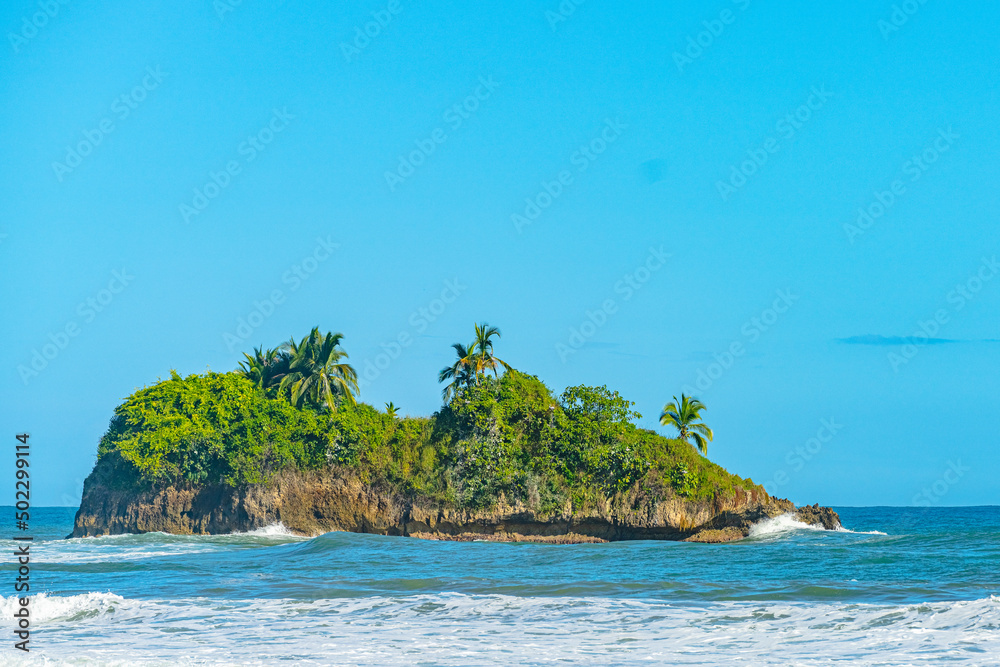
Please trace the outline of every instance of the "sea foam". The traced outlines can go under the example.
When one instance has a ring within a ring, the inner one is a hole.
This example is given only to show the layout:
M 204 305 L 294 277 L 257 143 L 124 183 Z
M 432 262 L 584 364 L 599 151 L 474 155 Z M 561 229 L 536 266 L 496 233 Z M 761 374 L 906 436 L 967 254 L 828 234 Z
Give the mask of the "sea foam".
M 754 524 L 750 528 L 748 536 L 752 538 L 778 535 L 795 531 L 822 531 L 826 529 L 821 525 L 804 523 L 793 513 L 789 512 L 777 517 L 766 519 Z M 836 532 L 857 534 L 886 535 L 886 533 L 879 531 L 854 531 L 839 525 L 835 528 Z
M 749 532 L 749 537 L 761 537 L 786 533 L 792 531 L 805 530 L 820 531 L 825 529 L 820 525 L 813 525 L 805 523 L 799 520 L 794 513 L 787 513 L 777 517 L 766 519 L 752 525 Z
M 444 593 L 405 596 L 326 599 L 310 601 L 281 599 L 223 600 L 200 598 L 185 600 L 130 600 L 106 592 L 62 597 L 40 595 L 34 600 L 39 647 L 50 664 L 155 664 L 268 664 L 285 659 L 326 664 L 403 665 L 419 662 L 444 665 L 477 664 L 679 664 L 830 665 L 849 660 L 852 664 L 963 665 L 986 664 L 1000 652 L 1000 598 L 912 605 L 879 605 L 836 603 L 725 602 L 702 605 L 680 605 L 666 601 L 584 597 L 525 597 Z M 11 625 L 12 598 L 0 602 L 4 626 Z M 4 652 L 0 664 L 16 664 L 9 652 Z
M 132 562 L 156 558 L 164 558 L 222 551 L 227 551 L 237 544 L 252 546 L 270 546 L 284 543 L 305 541 L 312 538 L 295 534 L 279 522 L 255 530 L 215 535 L 183 535 L 154 532 L 135 534 L 121 534 L 38 542 L 31 551 L 38 562 L 54 564 L 75 563 Z

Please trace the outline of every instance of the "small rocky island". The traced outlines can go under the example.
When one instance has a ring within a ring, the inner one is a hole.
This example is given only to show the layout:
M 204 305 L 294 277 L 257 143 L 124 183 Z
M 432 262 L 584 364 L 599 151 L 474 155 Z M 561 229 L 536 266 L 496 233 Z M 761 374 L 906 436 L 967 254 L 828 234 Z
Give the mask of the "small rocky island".
M 309 536 L 340 531 L 449 540 L 529 541 L 563 543 L 648 539 L 725 542 L 746 537 L 753 523 L 791 513 L 800 521 L 833 530 L 841 526 L 836 512 L 817 506 L 797 508 L 787 500 L 773 498 L 751 481 L 729 473 L 702 455 L 712 432 L 697 421 L 702 405 L 685 397 L 666 406 L 662 421 L 678 427 L 680 438 L 669 438 L 635 425 L 634 404 L 604 387 L 572 386 L 556 398 L 538 378 L 516 371 L 493 356 L 490 337 L 468 346 L 454 345 L 460 359 L 440 374 L 447 381 L 444 406 L 431 417 L 399 417 L 391 402 L 383 411 L 355 401 L 356 375 L 342 360 L 339 334 L 321 334 L 315 329 L 304 339 L 271 351 L 256 350 L 236 372 L 172 377 L 136 392 L 118 407 L 98 448 L 98 461 L 87 479 L 71 537 L 159 531 L 180 534 L 218 534 L 250 531 L 280 522 L 292 532 Z M 477 324 L 477 337 L 491 329 Z

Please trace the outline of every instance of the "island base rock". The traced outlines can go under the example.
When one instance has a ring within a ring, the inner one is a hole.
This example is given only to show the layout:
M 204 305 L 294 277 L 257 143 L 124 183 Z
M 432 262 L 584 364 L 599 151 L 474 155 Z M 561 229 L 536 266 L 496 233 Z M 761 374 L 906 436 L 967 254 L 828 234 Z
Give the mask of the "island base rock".
M 88 478 L 71 537 L 162 531 L 175 534 L 223 534 L 256 530 L 279 522 L 297 534 L 312 536 L 331 531 L 341 531 L 445 540 L 529 541 L 551 543 L 574 543 L 648 539 L 718 543 L 744 538 L 754 523 L 793 512 L 801 522 L 833 530 L 841 526 L 835 511 L 815 505 L 798 509 L 789 501 L 770 497 L 764 490 L 739 491 L 732 496 L 696 501 L 677 496 L 653 500 L 636 486 L 595 506 L 573 508 L 569 503 L 559 511 L 542 514 L 518 502 L 511 504 L 502 501 L 488 510 L 463 510 L 407 498 L 391 490 L 365 483 L 347 472 L 284 472 L 269 484 L 236 488 L 223 486 L 187 487 L 172 486 L 145 491 L 122 491 L 104 485 L 98 473 Z

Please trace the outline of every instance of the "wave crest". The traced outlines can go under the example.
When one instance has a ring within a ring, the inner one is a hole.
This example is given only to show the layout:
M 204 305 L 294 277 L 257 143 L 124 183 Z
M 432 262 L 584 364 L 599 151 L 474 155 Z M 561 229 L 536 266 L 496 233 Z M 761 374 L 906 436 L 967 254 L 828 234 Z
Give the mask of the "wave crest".
M 85 594 L 66 596 L 56 596 L 45 593 L 30 595 L 28 607 L 31 615 L 32 622 L 73 622 L 91 619 L 114 613 L 125 606 L 133 606 L 137 604 L 118 595 L 111 593 L 90 592 Z M 0 614 L 6 624 L 20 607 L 17 596 L 0 598 Z
M 761 537 L 784 534 L 796 531 L 806 531 L 821 532 L 826 529 L 820 525 L 808 524 L 799 520 L 795 513 L 789 512 L 773 518 L 763 520 L 751 526 L 747 537 Z M 887 535 L 880 531 L 856 531 L 845 528 L 839 524 L 833 532 L 873 535 Z
M 292 531 L 279 521 L 264 527 L 244 532 L 238 532 L 230 533 L 230 535 L 239 535 L 259 537 L 286 537 L 306 539 L 311 539 L 302 536 Z
M 800 521 L 794 513 L 787 513 L 777 517 L 766 519 L 752 525 L 750 528 L 748 537 L 760 537 L 781 534 L 796 531 L 808 530 L 809 531 L 821 531 L 826 530 L 820 525 L 812 525 Z

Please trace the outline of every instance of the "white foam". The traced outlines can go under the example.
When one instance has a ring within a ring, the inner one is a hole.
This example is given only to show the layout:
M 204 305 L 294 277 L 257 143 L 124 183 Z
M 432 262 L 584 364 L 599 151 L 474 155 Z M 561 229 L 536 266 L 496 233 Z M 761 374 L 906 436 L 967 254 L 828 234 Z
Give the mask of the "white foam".
M 35 626 L 44 630 L 44 655 L 51 664 L 270 664 L 286 659 L 323 664 L 381 665 L 436 664 L 676 664 L 831 665 L 836 664 L 983 665 L 1000 653 L 1000 598 L 915 605 L 879 605 L 836 603 L 729 602 L 682 606 L 668 601 L 588 597 L 524 597 L 446 593 L 392 597 L 343 598 L 320 600 L 219 600 L 206 598 L 138 601 L 103 592 L 62 597 L 37 595 L 32 601 Z M 0 600 L 0 629 L 6 632 L 12 624 L 13 598 Z M 10 651 L 1 652 L 0 664 L 24 664 Z
M 763 520 L 751 526 L 748 537 L 761 537 L 775 535 L 797 531 L 822 531 L 826 529 L 820 524 L 808 524 L 799 520 L 795 513 L 790 512 L 779 516 Z M 838 523 L 834 531 L 843 533 L 875 535 L 887 535 L 880 531 L 856 531 L 845 528 Z
M 210 550 L 212 546 L 206 543 L 160 540 L 150 539 L 141 535 L 116 535 L 93 538 L 85 538 L 65 540 L 50 540 L 35 543 L 32 547 L 32 556 L 38 563 L 87 563 L 110 562 L 132 562 L 145 559 L 199 553 Z M 114 546 L 108 542 L 114 537 Z
M 134 607 L 139 603 L 128 602 L 123 597 L 110 593 L 89 592 L 85 594 L 69 596 L 52 596 L 45 593 L 41 593 L 30 596 L 28 606 L 32 623 L 37 625 L 61 621 L 76 621 L 93 618 L 115 612 L 118 608 L 128 604 Z M 9 624 L 14 614 L 20 607 L 17 596 L 0 598 L 0 613 L 4 624 Z
M 749 532 L 749 537 L 760 537 L 802 530 L 819 531 L 824 530 L 823 526 L 819 525 L 812 525 L 800 521 L 794 513 L 787 513 L 776 517 L 763 520 L 751 526 Z
M 269 525 L 248 531 L 236 531 L 229 533 L 224 533 L 208 535 L 191 535 L 153 531 L 142 533 L 122 533 L 110 535 L 91 536 L 70 538 L 71 541 L 79 541 L 83 542 L 92 541 L 97 542 L 141 537 L 158 536 L 172 538 L 196 538 L 238 536 L 283 537 L 301 538 L 302 536 L 292 531 L 280 521 Z
M 845 528 L 839 524 L 836 529 L 837 532 L 841 532 L 854 534 L 869 535 L 877 535 L 886 536 L 887 533 L 880 531 L 875 530 L 871 531 L 856 531 Z
M 294 533 L 280 522 L 250 531 L 216 535 L 183 535 L 155 532 L 136 534 L 121 534 L 38 542 L 32 548 L 33 555 L 42 563 L 68 563 L 131 562 L 153 558 L 197 554 L 231 548 L 234 542 L 243 542 L 253 545 L 265 546 L 311 539 Z
M 95 536 L 71 537 L 70 540 L 87 540 L 100 541 L 124 539 L 143 534 L 147 535 L 152 534 L 166 535 L 168 533 L 157 532 L 152 533 L 139 533 L 135 534 L 131 533 L 123 533 Z
M 239 532 L 231 533 L 231 535 L 243 535 L 261 537 L 286 537 L 304 539 L 311 539 L 297 534 L 286 527 L 281 521 L 273 524 L 246 532 Z

